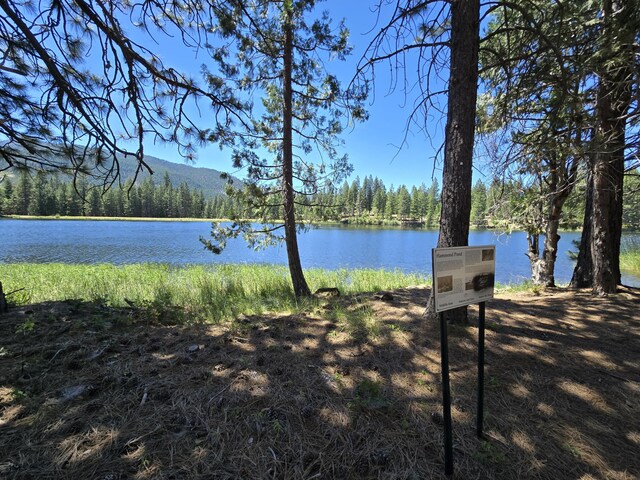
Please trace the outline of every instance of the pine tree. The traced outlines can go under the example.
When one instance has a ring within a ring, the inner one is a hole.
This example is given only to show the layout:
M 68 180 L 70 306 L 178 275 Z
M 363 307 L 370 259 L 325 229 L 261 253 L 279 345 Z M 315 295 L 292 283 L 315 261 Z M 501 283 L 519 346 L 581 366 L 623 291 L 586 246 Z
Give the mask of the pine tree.
M 405 220 L 409 218 L 411 213 L 411 198 L 408 190 L 405 185 L 401 185 L 398 190 L 396 196 L 397 213 L 401 220 Z
M 485 184 L 479 179 L 474 186 L 471 193 L 472 197 L 471 216 L 471 222 L 475 227 L 479 227 L 481 228 L 486 226 L 487 202 L 487 193 Z
M 27 210 L 27 215 L 38 216 L 46 215 L 47 191 L 46 192 L 47 186 L 46 174 L 43 172 L 37 172 L 31 183 L 31 191 L 29 195 L 29 200 Z
M 426 207 L 426 218 L 425 222 L 426 226 L 431 227 L 436 225 L 438 216 L 437 214 L 438 210 L 439 198 L 439 188 L 437 180 L 433 179 L 431 186 L 427 192 Z
M 347 116 L 358 119 L 365 115 L 358 101 L 351 106 L 336 77 L 324 69 L 331 57 L 343 59 L 350 49 L 347 44 L 348 32 L 342 25 L 333 32 L 328 14 L 315 15 L 313 11 L 316 1 L 312 0 L 284 1 L 259 0 L 249 3 L 239 0 L 230 0 L 218 9 L 222 36 L 235 43 L 235 56 L 231 58 L 218 51 L 222 70 L 236 82 L 237 90 L 251 95 L 262 94 L 262 109 L 249 126 L 236 137 L 238 147 L 233 154 L 235 168 L 247 167 L 247 180 L 243 191 L 230 189 L 228 193 L 241 200 L 248 212 L 256 212 L 263 223 L 259 228 L 247 221 L 237 221 L 230 227 L 215 225 L 212 231 L 213 240 L 202 239 L 207 247 L 218 254 L 228 238 L 242 234 L 253 246 L 285 241 L 293 291 L 296 296 L 310 295 L 310 291 L 303 273 L 297 241 L 298 223 L 297 209 L 308 203 L 301 198 L 313 196 L 323 185 L 334 185 L 352 171 L 345 155 L 337 155 L 336 142 Z M 315 147 L 321 150 L 326 163 L 312 164 L 310 155 Z M 294 153 L 294 143 L 301 153 Z M 282 221 L 274 225 L 275 218 Z
M 0 194 L 0 214 L 5 215 L 9 215 L 14 213 L 11 198 L 12 200 L 13 184 L 9 178 L 5 177 L 2 183 L 3 188 Z
M 16 186 L 12 193 L 12 198 L 11 200 L 12 208 L 16 215 L 27 215 L 30 202 L 31 190 L 31 179 L 28 172 L 25 170 L 21 170 L 19 176 Z
M 391 220 L 395 215 L 397 211 L 396 208 L 396 193 L 392 184 L 387 192 L 385 204 L 385 208 L 384 215 L 385 219 Z

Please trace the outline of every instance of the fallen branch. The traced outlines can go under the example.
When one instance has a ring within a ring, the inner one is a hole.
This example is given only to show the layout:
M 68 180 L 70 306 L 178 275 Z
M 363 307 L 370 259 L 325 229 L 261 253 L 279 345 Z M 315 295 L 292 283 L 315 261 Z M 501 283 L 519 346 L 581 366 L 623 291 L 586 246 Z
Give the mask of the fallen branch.
M 637 377 L 635 378 L 630 378 L 626 376 L 620 375 L 615 374 L 604 370 L 598 369 L 599 372 L 619 380 L 629 382 L 633 382 L 640 383 L 640 375 L 634 374 L 633 372 L 629 372 L 633 375 Z
M 24 287 L 12 291 L 5 294 L 5 296 L 9 296 L 18 292 L 25 290 L 25 287 Z
M 145 387 L 143 393 L 142 399 L 140 403 L 140 406 L 142 406 L 145 404 L 148 397 L 148 391 L 147 387 Z

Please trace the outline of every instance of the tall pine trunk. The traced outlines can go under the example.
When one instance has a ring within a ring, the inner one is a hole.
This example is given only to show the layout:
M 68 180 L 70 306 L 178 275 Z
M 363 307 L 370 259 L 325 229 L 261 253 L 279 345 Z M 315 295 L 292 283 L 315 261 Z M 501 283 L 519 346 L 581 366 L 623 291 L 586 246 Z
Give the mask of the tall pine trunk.
M 591 252 L 591 238 L 593 205 L 593 185 L 591 173 L 588 173 L 586 181 L 586 194 L 585 209 L 581 236 L 576 263 L 573 272 L 570 284 L 570 288 L 584 288 L 591 287 L 593 283 L 593 270 Z
M 545 280 L 545 286 L 550 287 L 555 287 L 555 266 L 557 258 L 558 244 L 561 236 L 558 233 L 562 208 L 570 192 L 571 191 L 567 191 L 560 194 L 553 195 L 545 229 L 545 237 L 542 254 Z
M 476 111 L 478 72 L 479 26 L 479 0 L 459 0 L 451 2 L 451 59 L 448 98 L 448 110 L 445 137 L 445 152 L 443 174 L 442 206 L 438 247 L 467 246 L 468 242 L 471 204 L 472 174 L 472 165 Z M 450 323 L 467 323 L 467 310 L 465 306 L 445 312 L 445 316 Z
M 593 270 L 592 286 L 594 293 L 601 295 L 609 293 L 615 293 L 621 277 L 619 263 L 619 258 L 622 224 L 622 201 L 624 165 L 624 122 L 618 117 L 613 119 L 610 115 L 616 115 L 606 105 L 605 109 L 610 110 L 599 120 L 603 142 L 595 156 L 592 173 L 593 177 L 593 216 L 591 234 L 591 258 Z M 622 138 L 622 148 L 620 148 L 620 134 Z M 623 126 L 617 125 L 622 122 Z
M 592 271 L 590 285 L 596 294 L 603 295 L 615 292 L 621 279 L 619 259 L 622 224 L 623 180 L 625 159 L 624 155 L 625 145 L 626 118 L 632 99 L 632 87 L 634 76 L 634 40 L 637 33 L 633 24 L 634 12 L 630 4 L 621 0 L 603 0 L 603 39 L 596 107 L 595 128 L 591 166 L 592 210 L 585 213 L 585 221 L 590 214 L 591 227 L 588 245 L 584 245 L 584 227 L 582 247 L 589 248 Z M 584 269 L 579 256 L 577 268 Z
M 283 183 L 282 188 L 284 215 L 285 240 L 289 269 L 295 297 L 309 296 L 311 293 L 303 273 L 299 252 L 297 237 L 294 193 L 293 182 L 293 138 L 292 81 L 293 47 L 292 7 L 290 4 L 285 6 L 284 35 L 285 39 L 283 61 L 284 65 L 283 72 L 283 143 L 282 147 L 283 163 Z

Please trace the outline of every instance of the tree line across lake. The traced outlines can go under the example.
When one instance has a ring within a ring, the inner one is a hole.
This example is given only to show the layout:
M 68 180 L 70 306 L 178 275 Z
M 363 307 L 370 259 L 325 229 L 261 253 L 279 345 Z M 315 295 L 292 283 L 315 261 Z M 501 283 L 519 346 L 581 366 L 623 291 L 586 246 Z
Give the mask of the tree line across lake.
M 0 215 L 173 218 L 280 218 L 282 214 L 275 208 L 268 212 L 247 209 L 239 199 L 222 194 L 207 198 L 200 189 L 190 188 L 186 181 L 175 186 L 166 170 L 160 183 L 150 176 L 135 184 L 130 180 L 123 185 L 103 191 L 81 176 L 75 184 L 56 175 L 20 173 L 17 178 L 5 178 L 0 185 Z M 313 196 L 299 198 L 301 214 L 305 221 L 316 222 L 346 221 L 355 224 L 402 224 L 437 227 L 440 213 L 440 188 L 436 179 L 428 186 L 386 186 L 381 179 L 368 175 L 361 180 L 358 176 L 350 182 L 346 181 L 338 188 L 327 188 Z M 472 188 L 471 224 L 476 228 L 531 229 L 530 220 L 544 199 L 514 180 L 503 182 L 496 180 L 486 183 L 479 179 Z M 640 230 L 640 176 L 627 177 L 623 217 L 625 228 Z M 561 227 L 571 229 L 579 228 L 584 214 L 584 186 L 578 185 L 568 200 L 563 213 Z

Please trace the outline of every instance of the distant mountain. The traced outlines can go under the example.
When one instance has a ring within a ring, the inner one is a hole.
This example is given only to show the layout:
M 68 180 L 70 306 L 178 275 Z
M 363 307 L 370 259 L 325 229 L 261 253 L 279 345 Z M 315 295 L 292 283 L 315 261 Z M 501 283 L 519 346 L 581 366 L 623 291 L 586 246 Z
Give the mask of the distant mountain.
M 184 163 L 177 163 L 171 162 L 151 156 L 145 156 L 145 161 L 154 172 L 153 177 L 155 185 L 160 185 L 166 170 L 175 188 L 184 181 L 192 189 L 202 190 L 205 196 L 209 198 L 224 192 L 226 181 L 220 178 L 221 172 L 217 170 L 209 168 L 192 166 Z M 120 174 L 123 182 L 130 178 L 132 178 L 135 172 L 135 163 L 129 161 L 120 163 Z M 137 182 L 141 182 L 150 175 L 146 171 L 138 176 Z M 242 181 L 233 176 L 234 185 L 238 186 L 242 184 Z
M 145 156 L 145 161 L 154 172 L 153 177 L 154 182 L 157 186 L 161 184 L 165 171 L 168 172 L 171 181 L 174 187 L 176 187 L 185 181 L 191 190 L 201 190 L 207 199 L 216 195 L 224 193 L 226 181 L 220 178 L 221 172 L 215 169 L 200 167 L 196 167 L 183 163 L 177 163 L 171 162 L 152 156 Z M 120 177 L 123 184 L 129 179 L 134 177 L 136 165 L 134 161 L 129 160 L 120 162 Z M 149 173 L 146 170 L 137 177 L 138 184 L 148 177 Z M 0 178 L 7 175 L 10 179 L 15 177 L 15 172 L 10 171 L 0 175 Z M 237 178 L 232 176 L 235 185 L 238 186 L 242 185 L 242 181 Z

